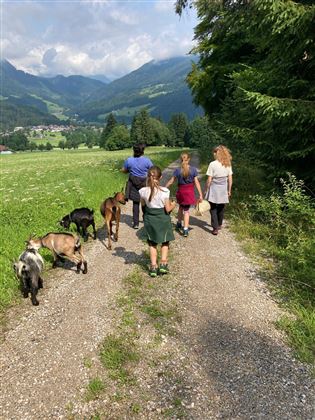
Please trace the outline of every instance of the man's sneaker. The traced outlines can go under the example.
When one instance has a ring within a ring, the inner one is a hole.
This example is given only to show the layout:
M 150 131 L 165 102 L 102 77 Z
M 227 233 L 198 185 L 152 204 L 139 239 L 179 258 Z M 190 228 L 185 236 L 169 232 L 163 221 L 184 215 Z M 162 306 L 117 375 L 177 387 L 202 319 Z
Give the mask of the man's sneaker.
M 183 231 L 183 235 L 184 237 L 188 237 L 189 232 L 188 227 L 186 230 L 184 227 Z
M 159 273 L 162 274 L 168 274 L 169 272 L 168 264 L 160 264 L 159 269 Z
M 133 224 L 133 229 L 139 229 L 139 225 L 137 224 Z

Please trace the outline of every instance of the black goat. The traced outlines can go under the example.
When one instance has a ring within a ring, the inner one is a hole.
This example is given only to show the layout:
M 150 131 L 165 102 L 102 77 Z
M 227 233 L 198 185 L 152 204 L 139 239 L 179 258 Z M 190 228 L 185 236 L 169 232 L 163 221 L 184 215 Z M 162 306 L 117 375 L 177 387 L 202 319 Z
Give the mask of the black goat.
M 62 227 L 69 229 L 71 223 L 75 223 L 78 233 L 81 234 L 80 229 L 82 227 L 82 235 L 85 242 L 88 238 L 87 227 L 92 224 L 93 230 L 94 239 L 96 239 L 96 234 L 94 218 L 94 211 L 87 208 L 81 208 L 73 210 L 70 214 L 63 217 L 59 222 Z
M 43 281 L 40 275 L 44 265 L 43 259 L 36 249 L 31 248 L 26 250 L 19 256 L 19 260 L 14 263 L 13 267 L 17 276 L 19 279 L 21 284 L 21 288 L 24 298 L 28 297 L 29 293 L 31 293 L 31 298 L 32 304 L 37 306 L 39 303 L 36 297 L 39 288 L 43 288 Z

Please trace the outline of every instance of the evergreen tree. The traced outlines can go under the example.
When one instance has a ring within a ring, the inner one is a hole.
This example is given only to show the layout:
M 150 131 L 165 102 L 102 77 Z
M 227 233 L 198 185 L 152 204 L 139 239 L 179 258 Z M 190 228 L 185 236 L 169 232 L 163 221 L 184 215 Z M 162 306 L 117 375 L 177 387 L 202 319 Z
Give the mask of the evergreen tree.
M 153 132 L 154 141 L 151 145 L 168 145 L 172 136 L 172 135 L 168 127 L 163 123 L 161 119 L 151 118 L 150 117 L 150 121 Z
M 178 146 L 182 147 L 188 143 L 188 121 L 187 116 L 183 113 L 179 113 L 177 114 L 173 114 L 169 122 L 169 128 L 173 130 L 175 136 L 174 141 L 174 146 Z
M 106 125 L 101 134 L 100 140 L 100 144 L 99 142 L 101 148 L 106 148 L 106 143 L 107 139 L 110 135 L 113 129 L 117 126 L 117 122 L 113 113 L 110 113 L 107 119 Z
M 132 144 L 141 143 L 148 145 L 154 145 L 154 135 L 152 126 L 150 122 L 150 118 L 147 109 L 142 109 L 139 113 L 134 116 L 132 123 L 130 135 L 131 140 Z
M 314 104 L 315 88 L 315 51 L 314 32 L 315 6 L 313 1 L 299 0 L 256 0 L 248 1 L 238 0 L 232 1 L 198 0 L 192 3 L 196 8 L 200 22 L 195 29 L 196 47 L 193 51 L 200 56 L 199 64 L 194 65 L 188 79 L 196 103 L 202 106 L 209 117 L 216 134 L 224 143 L 228 143 L 234 152 L 240 150 L 253 157 L 269 168 L 268 172 L 274 175 L 280 175 L 289 170 L 311 183 L 315 181 L 314 163 L 315 159 L 315 109 Z M 181 12 L 189 1 L 177 0 L 177 12 Z
M 196 117 L 190 124 L 188 129 L 189 133 L 189 141 L 188 146 L 194 148 L 201 148 L 206 151 L 210 154 L 210 150 L 216 145 L 216 139 L 215 134 L 211 128 L 209 121 L 207 117 Z

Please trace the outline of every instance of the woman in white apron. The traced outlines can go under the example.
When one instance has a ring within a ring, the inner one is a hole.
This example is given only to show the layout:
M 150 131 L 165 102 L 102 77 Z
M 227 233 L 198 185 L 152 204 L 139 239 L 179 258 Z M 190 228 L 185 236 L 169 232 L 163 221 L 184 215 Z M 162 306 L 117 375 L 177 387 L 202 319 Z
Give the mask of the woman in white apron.
M 213 229 L 211 234 L 217 235 L 222 226 L 224 214 L 224 208 L 226 203 L 229 203 L 229 197 L 231 196 L 232 182 L 232 168 L 231 164 L 232 158 L 230 151 L 224 145 L 219 145 L 213 149 L 213 155 L 215 160 L 210 163 L 206 175 L 208 176 L 206 184 L 205 198 L 209 201 L 210 205 L 211 223 Z

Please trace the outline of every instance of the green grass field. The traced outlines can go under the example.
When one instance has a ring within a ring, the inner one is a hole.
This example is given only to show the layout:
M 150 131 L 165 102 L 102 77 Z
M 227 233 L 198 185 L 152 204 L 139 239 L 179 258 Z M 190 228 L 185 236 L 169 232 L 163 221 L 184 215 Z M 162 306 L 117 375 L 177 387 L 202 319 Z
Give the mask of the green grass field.
M 33 137 L 32 135 L 27 137 L 30 142 L 34 142 L 38 145 L 41 144 L 45 144 L 48 142 L 52 144 L 54 148 L 55 147 L 58 147 L 58 145 L 61 140 L 66 141 L 66 137 L 65 137 L 59 132 L 54 133 L 46 132 L 45 132 L 43 138 Z
M 101 227 L 102 223 L 99 207 L 102 200 L 124 187 L 127 176 L 119 171 L 125 158 L 132 154 L 130 149 L 116 152 L 108 152 L 98 149 L 85 149 L 72 151 L 52 151 L 48 153 L 23 153 L 0 157 L 1 176 L 0 193 L 1 204 L 0 215 L 1 237 L 0 268 L 0 310 L 19 298 L 18 283 L 14 275 L 12 267 L 13 260 L 17 258 L 25 247 L 25 242 L 30 234 L 43 235 L 50 231 L 63 231 L 57 222 L 65 215 L 74 209 L 80 207 L 94 208 L 96 224 Z M 146 153 L 154 163 L 163 167 L 179 157 L 180 149 L 155 148 L 147 148 Z M 49 252 L 43 252 L 46 268 L 50 266 L 52 259 Z

